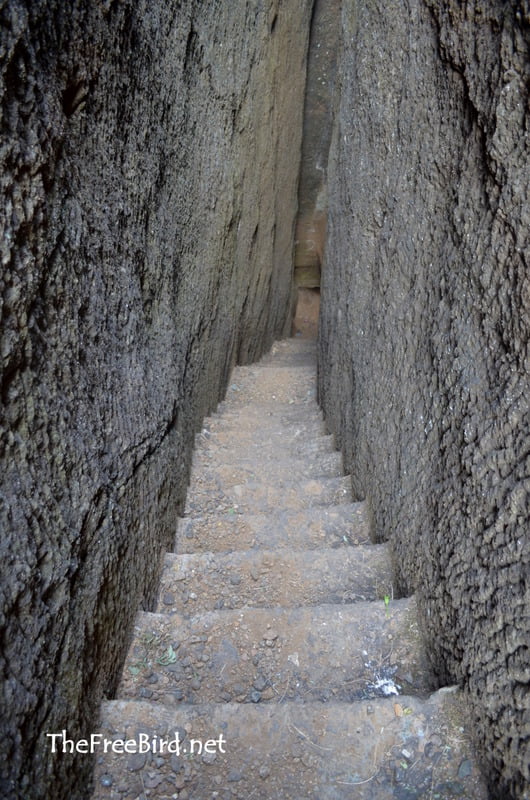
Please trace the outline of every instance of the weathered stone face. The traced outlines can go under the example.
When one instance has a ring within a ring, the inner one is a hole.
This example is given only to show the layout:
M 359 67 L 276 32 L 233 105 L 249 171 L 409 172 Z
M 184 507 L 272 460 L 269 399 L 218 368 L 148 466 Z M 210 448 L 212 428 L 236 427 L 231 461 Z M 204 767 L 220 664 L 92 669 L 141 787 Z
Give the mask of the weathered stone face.
M 327 246 L 323 271 L 320 340 L 320 397 L 344 451 L 347 469 L 353 471 L 356 495 L 371 500 L 377 539 L 391 539 L 399 589 L 417 592 L 433 664 L 443 682 L 459 682 L 469 689 L 479 741 L 495 797 L 527 797 L 530 790 L 529 738 L 530 546 L 528 531 L 530 500 L 528 444 L 529 429 L 530 249 L 530 160 L 528 108 L 530 21 L 527 4 L 516 2 L 390 2 L 345 3 L 343 13 L 343 50 L 339 67 L 341 100 L 335 127 Z
M 14 798 L 78 798 L 86 795 L 91 764 L 88 756 L 52 757 L 44 734 L 66 728 L 73 739 L 91 732 L 101 695 L 114 689 L 138 602 L 149 608 L 156 588 L 161 553 L 170 546 L 187 481 L 193 436 L 203 416 L 221 398 L 232 364 L 255 358 L 290 326 L 291 268 L 310 0 L 231 2 L 114 2 L 13 1 L 0 4 L 2 48 L 2 104 L 1 447 L 2 670 L 5 677 L 1 758 L 7 772 L 0 794 Z

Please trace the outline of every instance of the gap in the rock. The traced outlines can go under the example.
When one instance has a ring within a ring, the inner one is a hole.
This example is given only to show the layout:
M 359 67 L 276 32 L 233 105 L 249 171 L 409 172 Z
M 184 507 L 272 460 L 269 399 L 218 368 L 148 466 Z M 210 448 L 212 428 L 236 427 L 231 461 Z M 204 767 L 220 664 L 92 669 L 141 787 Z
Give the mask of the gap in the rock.
M 315 0 L 311 27 L 305 99 L 301 163 L 298 195 L 299 209 L 295 235 L 294 276 L 295 286 L 298 292 L 296 312 L 293 325 L 293 334 L 307 338 L 317 338 L 320 301 L 320 280 L 323 263 L 327 224 L 327 166 L 331 140 L 337 58 L 342 0 Z

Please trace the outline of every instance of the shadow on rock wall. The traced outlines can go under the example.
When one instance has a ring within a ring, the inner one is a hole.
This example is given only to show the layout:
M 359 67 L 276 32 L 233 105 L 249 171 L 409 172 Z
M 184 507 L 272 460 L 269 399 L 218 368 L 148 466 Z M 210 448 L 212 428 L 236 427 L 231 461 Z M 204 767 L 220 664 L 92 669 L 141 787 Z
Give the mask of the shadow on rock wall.
M 90 734 L 102 694 L 113 692 L 139 601 L 148 609 L 155 594 L 161 553 L 171 545 L 187 482 L 193 436 L 203 415 L 218 403 L 234 362 L 254 359 L 290 327 L 291 267 L 310 0 L 233 3 L 114 1 L 15 0 L 1 4 L 2 82 L 2 158 L 1 395 L 1 655 L 3 679 L 0 795 L 11 798 L 80 798 L 87 794 L 91 764 L 88 756 L 52 757 L 45 734 L 66 728 L 72 739 Z

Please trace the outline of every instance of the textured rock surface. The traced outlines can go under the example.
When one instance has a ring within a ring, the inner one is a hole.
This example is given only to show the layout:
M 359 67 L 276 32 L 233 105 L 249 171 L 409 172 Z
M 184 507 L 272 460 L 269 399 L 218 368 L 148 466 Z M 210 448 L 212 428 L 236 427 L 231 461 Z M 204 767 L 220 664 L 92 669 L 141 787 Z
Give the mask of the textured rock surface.
M 4 773 L 0 794 L 8 798 L 83 797 L 90 758 L 76 758 L 74 769 L 50 753 L 44 734 L 65 728 L 73 738 L 89 733 L 101 695 L 114 690 L 138 601 L 151 607 L 162 553 L 171 543 L 187 480 L 193 436 L 204 413 L 217 405 L 233 362 L 253 359 L 289 327 L 291 302 L 291 263 L 310 0 L 229 2 L 79 0 L 66 4 L 57 0 L 0 2 L 2 65 L 0 90 L 2 117 L 1 182 L 2 193 L 1 359 L 1 645 L 3 678 L 1 753 Z
M 334 170 L 330 182 L 331 212 L 322 291 L 319 392 L 329 420 L 343 447 L 346 470 L 353 472 L 355 495 L 372 503 L 376 539 L 390 539 L 401 591 L 416 590 L 433 665 L 442 681 L 457 681 L 466 687 L 472 700 L 477 738 L 483 749 L 493 797 L 530 797 L 530 628 L 529 455 L 530 167 L 528 106 L 530 18 L 528 2 L 379 2 L 344 4 L 340 107 L 333 143 Z

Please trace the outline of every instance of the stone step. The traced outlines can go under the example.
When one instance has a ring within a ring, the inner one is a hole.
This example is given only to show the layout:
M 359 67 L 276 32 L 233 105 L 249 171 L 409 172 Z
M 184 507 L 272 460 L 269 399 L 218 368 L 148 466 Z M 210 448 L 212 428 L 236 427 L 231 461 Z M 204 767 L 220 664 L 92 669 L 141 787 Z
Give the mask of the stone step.
M 235 368 L 221 408 L 230 403 L 235 408 L 239 403 L 265 402 L 290 403 L 316 397 L 316 380 L 314 366 L 277 366 L 271 365 L 254 365 Z
M 301 356 L 308 356 L 312 355 L 316 356 L 316 348 L 308 348 L 302 349 L 296 349 L 289 352 L 280 353 L 278 352 L 265 354 L 259 361 L 249 364 L 236 366 L 233 374 L 244 373 L 254 370 L 260 371 L 269 368 L 290 370 L 290 380 L 292 381 L 294 377 L 294 370 L 303 368 L 308 372 L 315 374 L 316 366 L 316 357 L 311 363 L 295 365 L 297 363 L 291 363 L 291 358 L 296 359 Z
M 238 397 L 239 401 L 237 406 L 224 402 L 219 404 L 207 419 L 211 418 L 215 419 L 221 416 L 238 416 L 246 413 L 251 415 L 257 413 L 256 409 L 275 415 L 295 416 L 299 413 L 311 413 L 316 414 L 323 418 L 322 412 L 316 400 L 311 396 L 305 396 L 299 400 L 290 399 L 289 401 L 283 401 L 267 399 L 260 401 L 245 402 L 244 393 L 240 393 Z
M 268 370 L 277 370 L 280 377 L 280 382 L 286 385 L 293 384 L 303 376 L 310 376 L 315 377 L 316 361 L 310 364 L 293 365 L 289 363 L 283 363 L 281 358 L 276 359 L 272 356 L 265 355 L 260 361 L 250 364 L 237 366 L 232 374 L 251 374 L 254 378 L 254 373 L 263 374 Z
M 305 430 L 308 436 L 325 436 L 327 432 L 324 421 L 316 403 L 312 402 L 304 406 L 294 405 L 289 407 L 289 411 L 285 410 L 285 405 L 277 411 L 272 411 L 269 405 L 261 404 L 251 410 L 246 405 L 241 407 L 241 413 L 225 412 L 219 413 L 206 418 L 203 423 L 200 433 L 199 441 L 210 441 L 216 434 L 231 431 L 251 433 L 259 439 L 265 439 L 270 430 L 280 433 L 294 433 L 299 429 Z M 234 443 L 237 448 L 238 442 L 237 438 Z
M 317 343 L 315 339 L 305 338 L 297 334 L 274 342 L 268 354 L 264 354 L 263 358 L 272 357 L 283 354 L 303 352 L 310 350 L 316 353 Z
M 258 363 L 262 365 L 271 363 L 277 366 L 283 365 L 288 366 L 295 366 L 299 364 L 306 364 L 311 366 L 315 369 L 317 357 L 317 352 L 316 343 L 308 341 L 304 347 L 278 349 L 270 352 L 262 357 Z
M 288 445 L 289 451 L 298 457 L 315 457 L 325 453 L 336 452 L 335 439 L 333 434 L 329 434 L 324 436 L 320 436 L 312 440 L 306 440 L 303 436 L 297 435 L 293 436 Z
M 327 453 L 312 459 L 299 459 L 289 456 L 269 455 L 265 457 L 263 453 L 256 457 L 238 457 L 228 448 L 218 449 L 196 450 L 193 457 L 192 474 L 191 481 L 195 480 L 193 476 L 201 470 L 205 479 L 214 482 L 223 481 L 226 486 L 260 480 L 275 483 L 278 479 L 285 480 L 288 476 L 301 478 L 326 477 L 338 477 L 344 475 L 342 457 L 340 452 Z
M 302 364 L 310 365 L 315 372 L 317 356 L 317 349 L 316 342 L 312 340 L 290 339 L 275 343 L 270 352 L 263 356 L 258 363 L 261 365 L 273 364 L 277 366 L 296 366 Z
M 389 552 L 387 545 L 368 545 L 343 549 L 291 550 L 281 552 L 261 550 L 239 551 L 224 554 L 212 553 L 182 555 L 166 554 L 159 595 L 158 612 L 188 616 L 212 609 L 251 607 L 283 606 L 287 607 L 336 603 L 343 604 L 359 601 L 380 599 L 393 594 Z
M 207 433 L 197 435 L 197 449 L 203 452 L 205 445 L 199 441 L 199 436 L 208 441 L 208 447 L 215 454 L 230 450 L 233 458 L 237 452 L 242 458 L 249 458 L 262 457 L 266 459 L 277 458 L 284 455 L 304 459 L 315 459 L 321 455 L 336 452 L 335 444 L 333 435 L 322 435 L 307 437 L 302 427 L 291 430 L 274 435 L 254 435 L 246 434 L 238 439 L 238 447 L 234 448 L 234 432 L 230 430 L 226 431 L 218 431 L 213 434 Z
M 316 435 L 323 435 L 319 432 L 323 429 L 325 436 L 326 430 L 322 414 L 315 402 L 310 403 L 285 405 L 275 408 L 268 404 L 256 404 L 252 406 L 242 406 L 238 412 L 226 411 L 213 414 L 204 420 L 202 430 L 211 433 L 217 430 L 238 429 L 248 429 L 258 433 L 263 424 L 267 429 L 277 429 L 288 428 L 298 425 L 304 425 L 315 428 Z
M 253 548 L 280 549 L 311 549 L 323 547 L 343 548 L 351 545 L 370 544 L 370 523 L 366 503 L 345 503 L 329 507 L 316 507 L 295 511 L 276 510 L 269 514 L 249 515 L 241 514 L 232 508 L 207 517 L 189 518 L 180 518 L 177 528 L 175 547 L 176 553 L 205 552 L 223 552 Z
M 295 428 L 264 431 L 258 434 L 230 428 L 213 432 L 203 430 L 197 438 L 196 449 L 199 453 L 207 450 L 215 455 L 219 451 L 225 452 L 229 449 L 233 457 L 250 458 L 262 455 L 266 458 L 293 457 L 305 459 L 309 458 L 316 459 L 323 453 L 335 452 L 333 438 L 321 432 L 310 431 L 302 425 Z
M 261 365 L 288 366 L 294 367 L 301 366 L 311 366 L 315 371 L 316 359 L 317 361 L 316 348 L 312 348 L 305 351 L 276 354 L 272 356 L 264 356 L 258 363 Z
M 189 488 L 185 509 L 185 516 L 196 516 L 209 512 L 215 512 L 232 508 L 244 513 L 255 512 L 263 513 L 279 508 L 287 510 L 296 510 L 321 505 L 330 505 L 351 501 L 351 480 L 348 476 L 331 478 L 319 478 L 292 480 L 278 480 L 274 486 L 258 481 L 223 487 L 213 492 L 209 484 L 202 485 L 200 475 L 196 475 Z
M 146 702 L 108 701 L 103 704 L 100 734 L 113 742 L 105 755 L 102 746 L 97 750 L 94 800 L 133 800 L 150 796 L 159 800 L 179 797 L 194 800 L 245 798 L 252 800 L 429 800 L 487 800 L 488 793 L 477 768 L 470 742 L 472 734 L 463 696 L 456 689 L 439 691 L 425 701 L 412 696 L 374 700 L 364 703 L 293 704 L 287 702 L 271 705 L 210 704 L 169 708 Z
M 178 615 L 140 613 L 118 694 L 121 699 L 146 699 L 167 704 L 232 701 L 243 702 L 275 702 L 291 698 L 298 702 L 365 699 L 391 693 L 426 694 L 432 688 L 431 675 L 419 636 L 414 598 L 392 601 L 360 602 L 354 604 L 288 608 L 246 608 L 206 612 L 187 620 Z
M 229 443 L 234 453 L 249 446 L 253 448 L 265 446 L 270 452 L 272 446 L 278 448 L 279 452 L 291 441 L 296 443 L 301 437 L 307 440 L 320 438 L 327 435 L 326 426 L 322 420 L 314 419 L 302 419 L 296 424 L 292 423 L 288 424 L 279 420 L 272 419 L 268 422 L 264 416 L 262 424 L 258 419 L 254 422 L 244 418 L 225 419 L 221 417 L 215 420 L 204 424 L 199 434 L 196 438 L 196 448 L 201 449 L 208 447 L 215 447 L 218 442 Z

